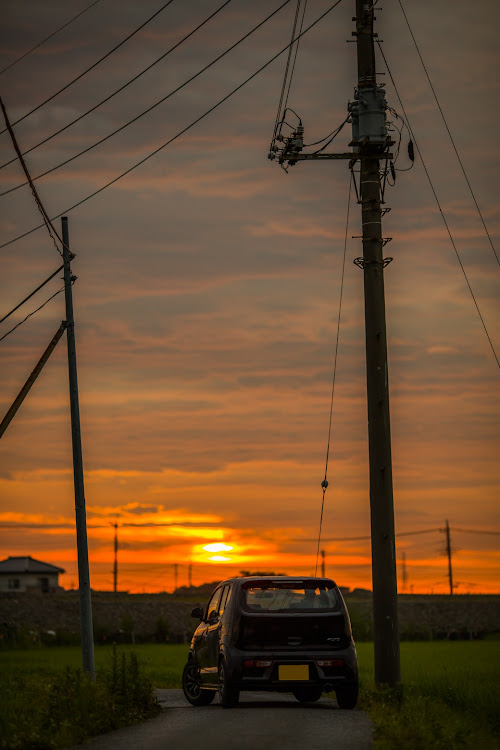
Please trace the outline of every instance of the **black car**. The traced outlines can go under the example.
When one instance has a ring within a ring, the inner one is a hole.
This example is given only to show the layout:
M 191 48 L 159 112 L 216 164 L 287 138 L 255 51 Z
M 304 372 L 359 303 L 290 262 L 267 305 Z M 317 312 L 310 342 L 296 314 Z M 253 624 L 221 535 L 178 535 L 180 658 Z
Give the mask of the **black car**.
M 218 691 L 222 706 L 231 707 L 238 703 L 241 690 L 291 692 L 301 702 L 317 701 L 324 692 L 335 691 L 339 708 L 355 708 L 358 695 L 357 657 L 348 614 L 342 595 L 332 579 L 311 577 L 265 576 L 228 579 L 217 586 L 206 608 L 196 607 L 191 614 L 201 620 L 192 638 L 188 661 L 183 672 L 183 690 L 188 701 L 195 706 L 208 705 Z

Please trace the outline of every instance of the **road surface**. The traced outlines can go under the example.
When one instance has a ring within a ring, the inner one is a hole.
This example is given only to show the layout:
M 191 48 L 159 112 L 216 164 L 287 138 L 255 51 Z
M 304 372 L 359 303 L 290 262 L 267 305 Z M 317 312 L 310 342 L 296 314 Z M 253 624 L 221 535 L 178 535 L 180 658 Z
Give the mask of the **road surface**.
M 79 750 L 221 750 L 334 750 L 371 750 L 373 725 L 368 716 L 360 710 L 340 710 L 334 700 L 324 697 L 316 703 L 301 704 L 290 694 L 242 692 L 239 707 L 224 710 L 216 698 L 210 706 L 196 708 L 187 703 L 181 690 L 158 689 L 157 695 L 164 710 L 159 716 L 142 724 L 125 728 L 94 738 L 78 746 Z

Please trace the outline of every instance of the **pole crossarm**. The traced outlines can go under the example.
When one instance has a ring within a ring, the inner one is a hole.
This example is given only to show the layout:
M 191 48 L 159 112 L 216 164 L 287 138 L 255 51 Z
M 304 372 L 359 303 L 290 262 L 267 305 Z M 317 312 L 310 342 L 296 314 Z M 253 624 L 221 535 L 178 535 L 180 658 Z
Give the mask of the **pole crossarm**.
M 381 159 L 381 154 L 367 154 L 362 156 L 352 152 L 347 152 L 345 153 L 313 153 L 309 154 L 305 153 L 296 154 L 291 157 L 290 166 L 293 162 L 311 160 L 315 161 L 334 160 L 348 160 L 353 162 L 353 165 L 359 158 L 372 159 Z M 383 157 L 389 159 L 393 158 L 393 154 L 389 153 L 383 152 Z

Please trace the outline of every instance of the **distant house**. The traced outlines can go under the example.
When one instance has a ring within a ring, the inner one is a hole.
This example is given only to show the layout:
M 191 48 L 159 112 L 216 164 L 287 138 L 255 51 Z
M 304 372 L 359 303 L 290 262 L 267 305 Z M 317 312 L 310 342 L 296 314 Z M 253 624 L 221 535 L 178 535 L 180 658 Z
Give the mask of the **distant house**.
M 0 592 L 35 592 L 48 593 L 57 591 L 59 587 L 58 577 L 60 573 L 65 573 L 64 569 L 52 565 L 35 559 L 30 556 L 10 557 L 0 562 Z

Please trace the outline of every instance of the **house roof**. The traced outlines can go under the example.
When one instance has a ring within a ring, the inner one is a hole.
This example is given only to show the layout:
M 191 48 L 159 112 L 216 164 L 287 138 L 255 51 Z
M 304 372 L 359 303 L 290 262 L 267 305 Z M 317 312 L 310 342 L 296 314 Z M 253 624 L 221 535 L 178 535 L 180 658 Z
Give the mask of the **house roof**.
M 30 556 L 16 557 L 9 556 L 8 559 L 0 561 L 0 574 L 5 573 L 11 574 L 32 573 L 44 573 L 48 574 L 53 573 L 65 573 L 64 569 L 52 565 L 35 559 Z

